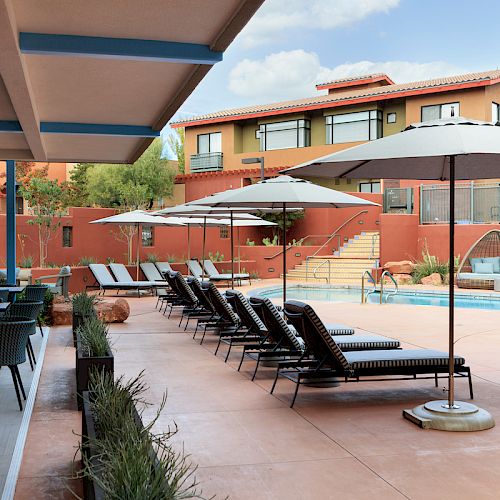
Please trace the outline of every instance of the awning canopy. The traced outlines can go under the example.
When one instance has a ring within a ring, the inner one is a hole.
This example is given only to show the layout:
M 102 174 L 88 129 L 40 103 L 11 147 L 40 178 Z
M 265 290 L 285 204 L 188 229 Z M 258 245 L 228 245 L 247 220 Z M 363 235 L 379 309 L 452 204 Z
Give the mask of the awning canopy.
M 105 2 L 98 0 L 0 0 L 0 159 L 44 161 L 85 162 L 133 162 L 139 157 L 214 64 L 222 59 L 223 52 L 260 6 L 264 0 L 164 0 Z

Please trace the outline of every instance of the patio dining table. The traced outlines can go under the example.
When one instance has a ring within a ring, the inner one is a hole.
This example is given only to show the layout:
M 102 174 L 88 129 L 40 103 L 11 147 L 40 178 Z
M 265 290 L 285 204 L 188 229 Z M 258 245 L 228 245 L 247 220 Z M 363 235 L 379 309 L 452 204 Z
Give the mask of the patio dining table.
M 25 289 L 25 286 L 3 286 L 5 287 L 0 287 L 0 292 L 3 291 L 8 291 L 9 293 L 9 302 L 5 302 L 8 303 L 15 301 L 15 297 L 18 293 L 22 293 Z M 2 310 L 1 308 L 0 311 Z

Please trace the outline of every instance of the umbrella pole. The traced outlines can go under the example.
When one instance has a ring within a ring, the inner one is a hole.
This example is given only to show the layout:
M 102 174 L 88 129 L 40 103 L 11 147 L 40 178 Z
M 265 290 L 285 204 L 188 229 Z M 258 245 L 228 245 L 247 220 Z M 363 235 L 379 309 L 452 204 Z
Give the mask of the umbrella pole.
M 139 281 L 139 262 L 140 258 L 139 247 L 140 239 L 139 241 L 140 233 L 140 224 L 137 224 L 137 241 L 136 260 L 136 280 Z
M 206 215 L 204 218 L 203 232 L 203 236 L 202 255 L 202 281 L 204 280 L 205 276 L 204 262 L 205 258 L 205 251 L 206 231 Z
M 455 217 L 455 155 L 449 157 L 450 165 L 450 171 L 449 176 L 450 180 L 449 193 L 449 208 L 450 212 L 449 221 L 449 379 L 448 402 L 448 408 L 455 408 L 454 401 L 454 313 L 454 249 Z
M 237 231 L 237 235 L 238 251 L 238 273 L 241 274 L 241 253 L 240 234 L 240 229 L 238 225 Z
M 286 301 L 286 203 L 283 203 L 283 306 Z
M 190 259 L 190 224 L 188 224 L 187 232 L 187 236 L 188 254 L 188 263 Z M 188 265 L 188 275 L 190 275 L 190 269 Z
M 233 290 L 234 288 L 234 237 L 233 216 L 233 211 L 231 211 L 230 214 L 230 232 L 231 254 L 231 286 Z

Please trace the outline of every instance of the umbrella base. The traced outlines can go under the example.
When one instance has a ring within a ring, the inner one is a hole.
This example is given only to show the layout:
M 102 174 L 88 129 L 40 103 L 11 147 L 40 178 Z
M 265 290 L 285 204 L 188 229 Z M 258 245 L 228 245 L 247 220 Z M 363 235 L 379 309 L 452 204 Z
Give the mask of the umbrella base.
M 424 429 L 431 429 L 458 432 L 464 432 L 477 431 L 489 429 L 495 426 L 495 422 L 493 418 L 487 411 L 469 403 L 458 401 L 454 404 L 459 408 L 447 408 L 448 400 L 436 400 L 418 406 L 410 410 L 403 410 L 403 417 Z

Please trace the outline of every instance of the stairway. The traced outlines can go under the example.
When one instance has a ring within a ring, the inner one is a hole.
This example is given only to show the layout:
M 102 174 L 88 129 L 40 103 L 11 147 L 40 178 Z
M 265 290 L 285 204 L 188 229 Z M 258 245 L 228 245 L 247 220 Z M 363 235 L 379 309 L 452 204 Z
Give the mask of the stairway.
M 288 279 L 312 283 L 349 284 L 357 285 L 361 284 L 361 279 L 362 275 L 365 270 L 371 270 L 378 265 L 380 246 L 380 236 L 378 232 L 373 231 L 362 233 L 349 240 L 340 249 L 330 256 L 316 256 L 309 259 L 307 265 L 305 260 L 287 273 Z

